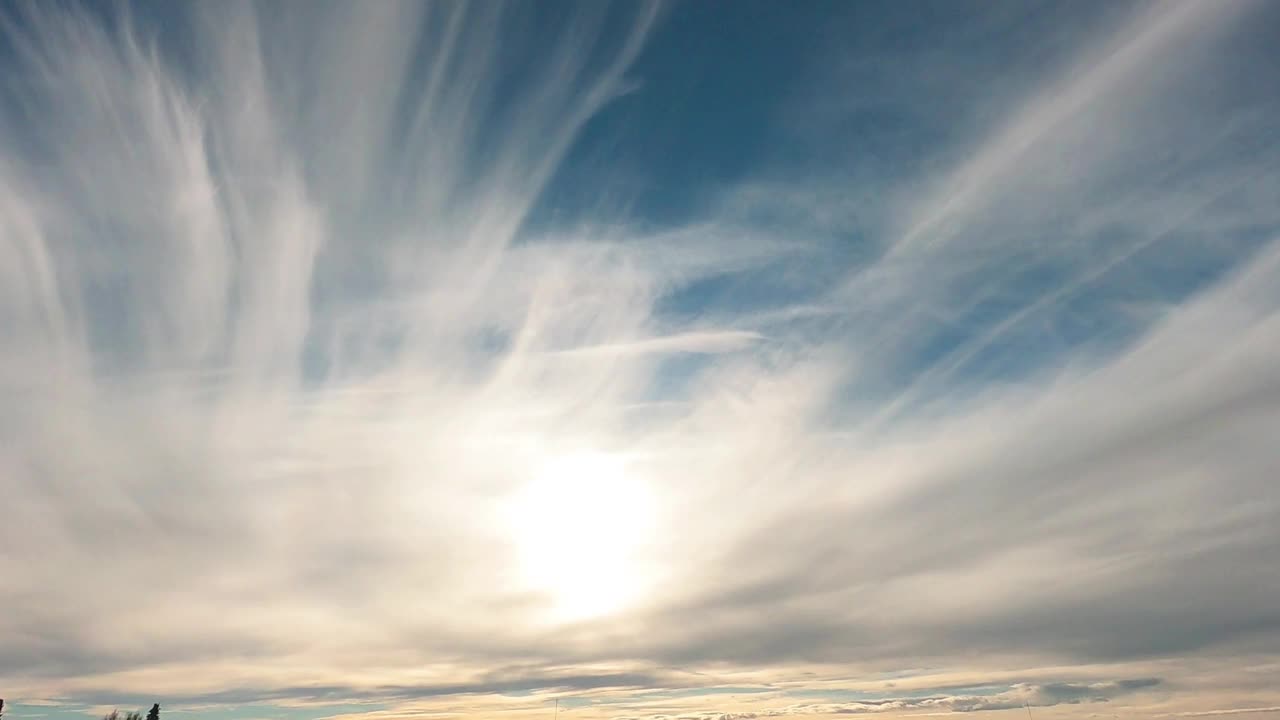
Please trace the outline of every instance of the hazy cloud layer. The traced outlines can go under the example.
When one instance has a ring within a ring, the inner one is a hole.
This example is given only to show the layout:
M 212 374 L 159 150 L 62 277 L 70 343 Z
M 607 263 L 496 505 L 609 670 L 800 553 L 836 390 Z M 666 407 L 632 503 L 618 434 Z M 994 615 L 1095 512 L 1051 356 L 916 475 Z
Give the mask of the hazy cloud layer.
M 541 712 L 552 695 L 581 717 L 741 718 L 817 714 L 980 711 L 1124 701 L 1133 713 L 1267 712 L 1280 698 L 1260 680 L 1280 655 L 1280 363 L 1280 158 L 1273 149 L 1280 95 L 1271 6 L 1234 1 L 1051 5 L 935 4 L 928 24 L 882 9 L 828 6 L 806 63 L 768 113 L 773 140 L 746 173 L 680 178 L 702 202 L 692 218 L 643 209 L 627 140 L 656 142 L 662 56 L 701 12 L 691 5 L 466 3 L 334 5 L 16 6 L 2 10 L 0 106 L 0 691 L 21 702 L 225 704 L 379 702 L 384 715 Z M 877 677 L 922 678 L 967 672 L 966 686 L 925 679 L 911 693 L 849 688 Z M 701 143 L 736 144 L 732 114 Z M 653 709 L 645 693 L 680 690 L 670 709 Z M 729 705 L 696 692 L 750 687 Z M 711 44 L 741 25 L 694 27 Z
M 1028 706 L 1046 707 L 1054 705 L 1107 702 L 1115 697 L 1133 693 L 1159 684 L 1159 679 L 1145 678 L 1115 682 L 1101 682 L 1084 684 L 1066 683 L 1015 686 L 1008 691 L 981 695 L 945 695 L 922 697 L 880 699 L 842 703 L 815 703 L 786 706 L 763 712 L 703 712 L 674 715 L 649 715 L 644 720 L 749 720 L 763 717 L 911 712 L 942 713 L 1021 709 Z

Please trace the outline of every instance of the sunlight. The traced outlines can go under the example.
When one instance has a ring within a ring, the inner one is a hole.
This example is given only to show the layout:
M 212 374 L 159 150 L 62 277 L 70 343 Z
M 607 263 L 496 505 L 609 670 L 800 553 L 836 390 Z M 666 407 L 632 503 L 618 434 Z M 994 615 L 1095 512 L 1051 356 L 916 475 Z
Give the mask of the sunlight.
M 513 496 L 510 508 L 510 526 L 519 557 L 519 576 L 524 587 L 552 598 L 553 619 L 563 621 L 589 618 L 617 611 L 636 599 L 644 584 L 646 574 L 640 566 L 639 550 L 649 541 L 653 527 L 653 498 L 648 484 L 628 473 L 621 459 L 595 452 L 558 457 L 539 469 L 536 475 Z

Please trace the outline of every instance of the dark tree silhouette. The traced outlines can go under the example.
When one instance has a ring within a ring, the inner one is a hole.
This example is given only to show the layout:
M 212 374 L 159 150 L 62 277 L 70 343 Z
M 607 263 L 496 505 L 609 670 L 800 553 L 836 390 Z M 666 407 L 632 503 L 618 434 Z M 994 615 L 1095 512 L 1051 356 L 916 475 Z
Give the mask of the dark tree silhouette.
M 159 720 L 160 716 L 160 706 L 158 703 L 154 703 L 147 715 L 146 720 Z

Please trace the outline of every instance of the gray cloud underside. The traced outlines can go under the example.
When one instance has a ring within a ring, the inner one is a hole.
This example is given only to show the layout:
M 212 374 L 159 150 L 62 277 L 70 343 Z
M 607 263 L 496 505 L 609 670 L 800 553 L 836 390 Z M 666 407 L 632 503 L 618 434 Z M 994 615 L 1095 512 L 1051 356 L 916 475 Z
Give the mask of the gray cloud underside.
M 1255 707 L 1233 708 L 1217 710 L 1180 713 L 1179 716 L 1194 717 L 1201 717 L 1223 715 L 1250 714 L 1257 713 L 1280 713 L 1280 706 L 1272 707 Z
M 788 705 L 761 712 L 700 712 L 675 715 L 620 716 L 614 720 L 751 720 L 755 718 L 815 715 L 835 715 L 910 712 L 917 714 L 968 712 L 1020 709 L 1025 706 L 1046 707 L 1064 704 L 1099 703 L 1152 688 L 1160 684 L 1160 679 L 1140 678 L 1131 680 L 1087 683 L 1055 683 L 1043 685 L 1018 685 L 1007 691 L 983 695 L 944 695 L 834 703 L 812 703 Z

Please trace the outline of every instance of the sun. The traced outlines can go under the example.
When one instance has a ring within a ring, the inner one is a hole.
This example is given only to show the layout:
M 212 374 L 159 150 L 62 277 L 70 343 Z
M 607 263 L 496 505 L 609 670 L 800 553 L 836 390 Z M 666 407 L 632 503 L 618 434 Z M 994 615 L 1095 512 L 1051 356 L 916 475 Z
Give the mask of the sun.
M 553 620 L 587 619 L 620 610 L 637 599 L 647 580 L 640 553 L 653 537 L 654 505 L 650 484 L 630 473 L 621 458 L 601 453 L 580 453 L 552 459 L 536 470 L 532 478 L 512 496 L 509 508 L 509 524 L 518 559 L 518 577 L 525 588 L 551 598 Z

